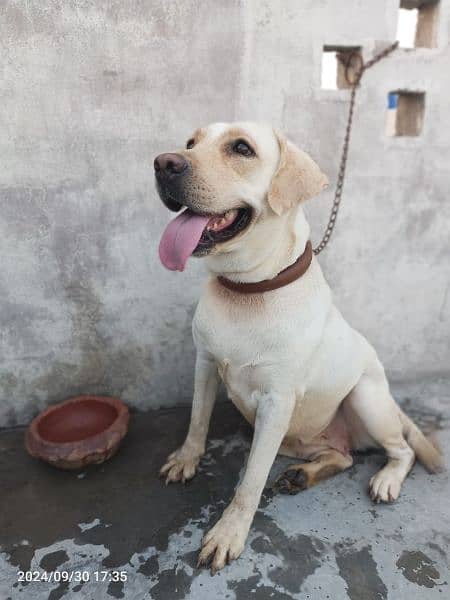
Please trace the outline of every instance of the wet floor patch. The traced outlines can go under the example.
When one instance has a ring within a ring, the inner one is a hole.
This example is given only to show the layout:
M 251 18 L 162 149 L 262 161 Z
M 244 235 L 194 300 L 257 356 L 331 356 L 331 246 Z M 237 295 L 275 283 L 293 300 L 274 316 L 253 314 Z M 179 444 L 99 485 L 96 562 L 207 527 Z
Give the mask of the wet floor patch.
M 387 589 L 385 584 L 378 573 L 377 565 L 372 555 L 372 549 L 370 545 L 364 547 L 358 550 L 353 548 L 347 544 L 338 544 L 335 546 L 336 554 L 336 561 L 339 568 L 339 573 L 346 583 L 348 595 L 351 600 L 387 600 Z
M 424 553 L 420 551 L 406 551 L 405 549 L 402 553 L 396 564 L 406 579 L 420 586 L 428 588 L 432 588 L 439 584 L 440 573 L 435 566 L 434 562 Z

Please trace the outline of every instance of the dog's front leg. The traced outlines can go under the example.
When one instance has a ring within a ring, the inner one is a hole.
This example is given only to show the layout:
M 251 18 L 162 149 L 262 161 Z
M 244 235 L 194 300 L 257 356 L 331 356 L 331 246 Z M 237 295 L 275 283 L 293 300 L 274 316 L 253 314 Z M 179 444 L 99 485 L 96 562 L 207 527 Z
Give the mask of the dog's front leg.
M 243 550 L 248 533 L 270 470 L 284 437 L 288 430 L 295 402 L 295 395 L 290 393 L 283 394 L 254 392 L 257 396 L 257 408 L 254 429 L 254 435 L 244 477 L 237 489 L 234 497 L 215 526 L 204 536 L 202 543 L 202 549 L 199 556 L 198 565 L 206 564 L 212 559 L 211 568 L 213 572 L 223 568 L 225 564 L 239 556 Z
M 190 424 L 187 436 L 182 446 L 168 457 L 166 462 L 160 471 L 161 476 L 166 476 L 166 483 L 178 481 L 185 482 L 193 477 L 200 459 L 204 453 L 209 423 L 216 396 L 218 384 L 218 374 L 216 365 L 213 358 L 202 350 L 198 350 L 196 359 L 194 392 Z

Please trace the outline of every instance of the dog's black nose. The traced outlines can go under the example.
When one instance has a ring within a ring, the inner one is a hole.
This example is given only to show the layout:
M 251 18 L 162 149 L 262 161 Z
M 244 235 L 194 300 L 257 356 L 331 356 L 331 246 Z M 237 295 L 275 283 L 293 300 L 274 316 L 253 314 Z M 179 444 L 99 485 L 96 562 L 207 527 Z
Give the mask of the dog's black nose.
M 181 174 L 188 168 L 188 162 L 182 155 L 174 153 L 164 153 L 157 156 L 154 161 L 155 176 L 159 179 L 168 180 Z

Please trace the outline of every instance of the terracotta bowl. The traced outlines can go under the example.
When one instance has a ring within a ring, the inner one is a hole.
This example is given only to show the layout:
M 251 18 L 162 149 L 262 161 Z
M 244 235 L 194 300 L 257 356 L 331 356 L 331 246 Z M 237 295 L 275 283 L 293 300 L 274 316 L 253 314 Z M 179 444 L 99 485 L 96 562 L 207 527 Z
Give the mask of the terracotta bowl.
M 93 463 L 101 463 L 110 458 L 117 450 L 128 429 L 129 413 L 127 406 L 120 400 L 113 397 L 84 395 L 69 399 L 63 402 L 50 407 L 36 417 L 30 425 L 26 433 L 26 448 L 31 455 L 41 459 L 56 467 L 63 469 L 79 469 Z

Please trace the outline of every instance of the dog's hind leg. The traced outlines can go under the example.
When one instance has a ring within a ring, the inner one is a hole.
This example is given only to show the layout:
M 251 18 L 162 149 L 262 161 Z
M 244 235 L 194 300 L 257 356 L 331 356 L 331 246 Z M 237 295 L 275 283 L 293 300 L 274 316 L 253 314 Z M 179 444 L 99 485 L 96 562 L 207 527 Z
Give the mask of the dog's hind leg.
M 334 449 L 330 448 L 317 453 L 310 462 L 296 464 L 290 465 L 286 471 L 279 477 L 275 485 L 275 490 L 283 494 L 296 494 L 313 486 L 321 481 L 330 477 L 348 468 L 353 464 L 353 458 L 349 455 L 345 455 Z
M 366 371 L 344 401 L 344 412 L 353 411 L 373 441 L 375 446 L 379 445 L 385 450 L 388 458 L 386 465 L 372 477 L 369 483 L 369 492 L 372 499 L 377 502 L 391 502 L 397 499 L 403 482 L 414 463 L 415 453 L 403 435 L 404 428 L 400 414 L 400 410 L 390 393 L 388 384 L 383 368 L 375 355 Z

